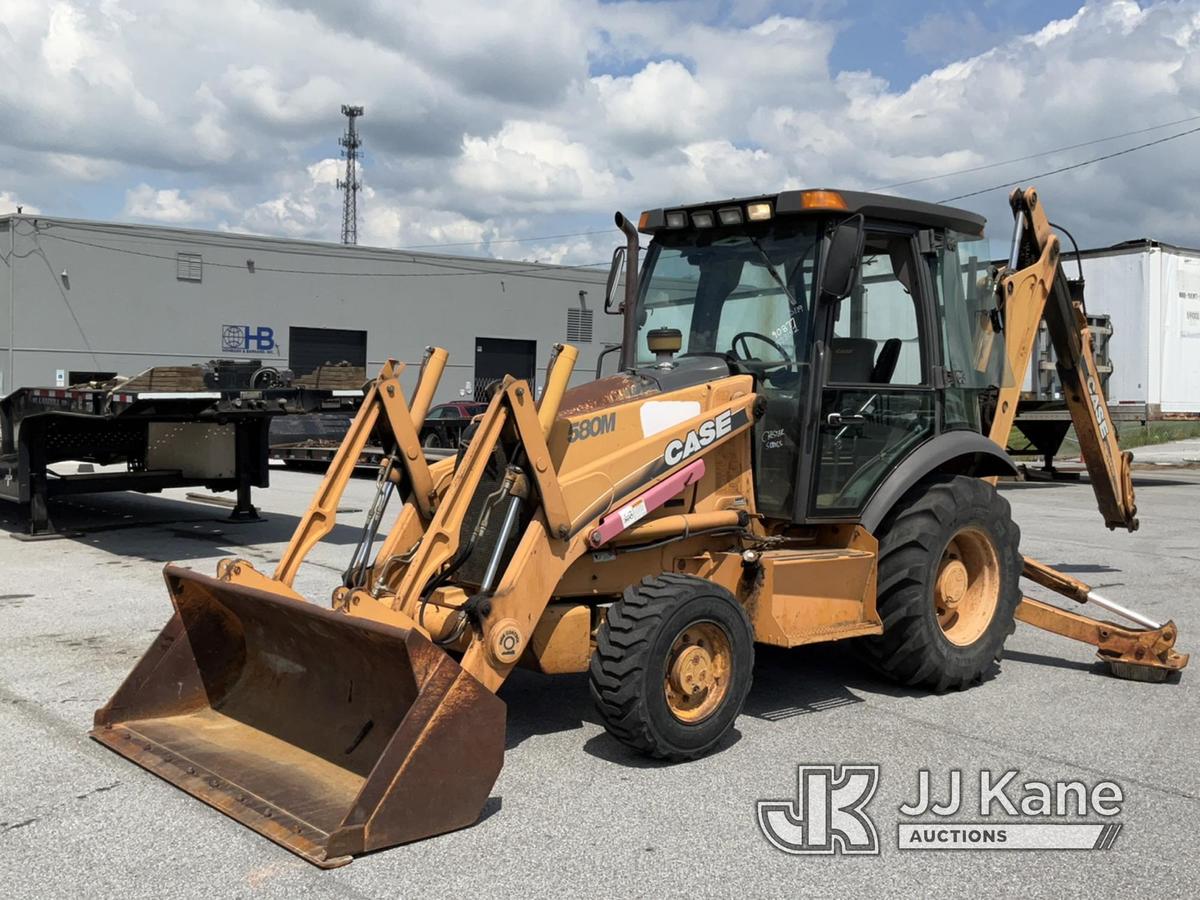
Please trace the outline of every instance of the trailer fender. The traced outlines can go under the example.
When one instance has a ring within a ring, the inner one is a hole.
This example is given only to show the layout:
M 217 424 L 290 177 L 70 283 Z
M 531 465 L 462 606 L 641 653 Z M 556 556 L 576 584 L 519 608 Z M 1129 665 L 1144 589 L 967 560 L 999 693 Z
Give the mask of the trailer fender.
M 977 433 L 968 431 L 951 431 L 936 436 L 922 445 L 892 471 L 877 489 L 861 515 L 861 525 L 873 533 L 900 498 L 912 487 L 927 476 L 937 473 L 973 475 L 981 477 L 1019 474 L 1018 470 L 1007 454 L 991 440 Z

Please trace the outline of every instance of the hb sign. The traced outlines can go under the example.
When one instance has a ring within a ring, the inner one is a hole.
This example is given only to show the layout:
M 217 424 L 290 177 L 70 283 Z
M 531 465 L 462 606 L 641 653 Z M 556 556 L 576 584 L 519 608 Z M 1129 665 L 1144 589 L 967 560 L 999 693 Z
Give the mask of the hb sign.
M 246 353 L 271 353 L 276 351 L 276 345 L 273 328 L 266 326 L 232 325 L 222 325 L 222 333 L 221 346 L 223 352 Z

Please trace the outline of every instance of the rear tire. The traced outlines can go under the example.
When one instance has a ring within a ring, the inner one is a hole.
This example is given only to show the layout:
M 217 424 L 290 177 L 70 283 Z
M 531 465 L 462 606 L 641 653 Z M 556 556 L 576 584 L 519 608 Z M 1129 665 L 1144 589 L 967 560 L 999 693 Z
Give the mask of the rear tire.
M 883 634 L 858 641 L 865 658 L 878 672 L 901 684 L 944 690 L 965 688 L 993 675 L 1005 642 L 1015 627 L 1015 610 L 1021 598 L 1019 579 L 1022 567 L 1018 527 L 1012 520 L 1009 504 L 993 486 L 975 477 L 944 476 L 922 482 L 900 500 L 879 530 L 877 609 L 884 626 Z
M 610 607 L 606 621 L 600 628 L 589 672 L 590 691 L 607 731 L 624 744 L 650 756 L 677 761 L 697 758 L 713 750 L 731 729 L 751 688 L 754 653 L 753 632 L 747 615 L 733 595 L 715 583 L 689 576 L 666 574 L 646 578 L 626 589 L 621 599 Z

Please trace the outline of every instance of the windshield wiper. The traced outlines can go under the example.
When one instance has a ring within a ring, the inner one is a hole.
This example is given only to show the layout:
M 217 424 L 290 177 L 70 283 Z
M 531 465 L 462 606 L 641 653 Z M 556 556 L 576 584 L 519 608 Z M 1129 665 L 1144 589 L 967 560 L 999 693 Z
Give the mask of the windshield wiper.
M 794 310 L 799 308 L 799 304 L 792 292 L 787 286 L 770 260 L 768 255 L 762 247 L 757 238 L 751 236 L 748 238 L 762 259 L 765 266 L 774 280 L 784 292 L 788 298 L 790 307 Z

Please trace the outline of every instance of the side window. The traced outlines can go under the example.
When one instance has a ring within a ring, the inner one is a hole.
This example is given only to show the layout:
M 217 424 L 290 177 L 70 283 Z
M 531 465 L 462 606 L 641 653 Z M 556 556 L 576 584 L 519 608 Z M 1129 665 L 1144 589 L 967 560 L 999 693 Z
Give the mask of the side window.
M 935 392 L 924 377 L 929 368 L 923 355 L 931 339 L 924 334 L 916 254 L 909 236 L 867 233 L 860 279 L 851 296 L 840 302 L 830 344 L 829 382 L 822 391 L 819 432 L 810 510 L 820 516 L 851 516 L 857 514 L 892 470 L 935 432 L 937 421 Z
M 851 295 L 839 303 L 831 343 L 830 381 L 835 383 L 917 385 L 924 384 L 919 309 L 914 288 L 916 276 L 911 243 L 907 236 L 868 235 L 859 280 Z
M 981 402 L 995 387 L 1013 385 L 1012 376 L 1008 371 L 1003 332 L 997 331 L 990 320 L 995 304 L 992 275 L 989 270 L 987 241 L 949 234 L 941 252 L 934 262 L 933 278 L 940 310 L 944 361 L 949 375 L 944 420 L 947 428 L 963 428 L 976 431 L 982 431 Z

